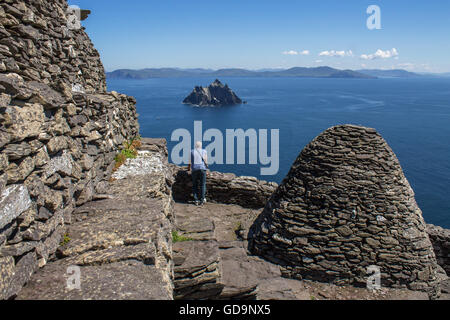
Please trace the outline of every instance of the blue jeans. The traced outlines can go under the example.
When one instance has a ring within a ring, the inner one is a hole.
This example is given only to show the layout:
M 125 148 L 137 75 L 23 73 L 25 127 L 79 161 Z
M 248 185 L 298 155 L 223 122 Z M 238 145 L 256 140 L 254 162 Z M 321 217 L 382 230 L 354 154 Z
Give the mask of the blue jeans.
M 205 199 L 206 191 L 206 170 L 194 170 L 196 171 L 192 171 L 193 191 L 194 200 L 197 201 L 202 201 Z

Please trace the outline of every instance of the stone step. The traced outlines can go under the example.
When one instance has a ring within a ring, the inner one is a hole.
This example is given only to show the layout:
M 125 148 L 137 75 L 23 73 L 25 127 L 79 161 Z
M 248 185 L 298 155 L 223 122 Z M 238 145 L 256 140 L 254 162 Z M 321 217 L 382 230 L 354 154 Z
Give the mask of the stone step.
M 219 283 L 221 276 L 219 250 L 217 241 L 194 241 L 178 242 L 173 245 L 174 269 L 174 299 L 212 299 L 218 297 L 223 288 L 223 284 Z

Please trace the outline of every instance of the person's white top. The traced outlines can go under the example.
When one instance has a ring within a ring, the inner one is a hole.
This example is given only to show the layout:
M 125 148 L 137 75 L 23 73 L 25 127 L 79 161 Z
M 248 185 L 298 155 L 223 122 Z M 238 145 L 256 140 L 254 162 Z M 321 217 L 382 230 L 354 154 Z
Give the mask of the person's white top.
M 207 170 L 204 160 L 206 160 L 207 154 L 206 150 L 202 149 L 195 149 L 191 151 L 191 161 L 192 169 L 193 171 L 200 170 Z M 203 157 L 203 161 L 202 159 Z

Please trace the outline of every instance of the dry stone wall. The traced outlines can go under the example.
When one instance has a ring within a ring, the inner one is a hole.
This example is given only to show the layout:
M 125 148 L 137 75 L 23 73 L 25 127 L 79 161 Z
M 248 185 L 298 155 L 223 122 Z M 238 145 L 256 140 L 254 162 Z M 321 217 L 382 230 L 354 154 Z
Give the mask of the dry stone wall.
M 207 200 L 214 202 L 228 204 L 235 204 L 247 208 L 263 208 L 265 204 L 272 194 L 276 189 L 278 185 L 273 182 L 260 181 L 254 177 L 237 176 L 233 174 L 210 171 L 207 176 Z M 193 200 L 192 193 L 192 179 L 191 175 L 185 168 L 174 165 L 171 165 L 175 180 L 173 187 L 173 196 L 176 201 L 188 201 Z
M 443 268 L 448 275 L 450 275 L 450 229 L 445 229 L 441 227 L 428 224 L 427 226 L 427 230 L 430 239 L 433 245 L 434 250 L 437 260 L 438 264 Z
M 250 248 L 252 252 L 282 266 L 285 277 L 304 278 L 341 284 L 366 285 L 368 277 L 367 267 L 374 265 L 380 268 L 382 285 L 389 287 L 407 287 L 413 290 L 427 291 L 433 298 L 439 294 L 436 259 L 421 212 L 415 201 L 413 192 L 394 153 L 383 138 L 373 129 L 348 125 L 330 128 L 317 137 L 302 151 L 285 179 L 271 198 L 250 232 Z
M 58 91 L 63 91 L 70 95 L 72 89 L 89 93 L 106 93 L 106 79 L 103 66 L 98 52 L 94 47 L 83 29 L 74 29 L 69 27 L 66 0 L 54 0 L 50 1 L 30 0 L 25 1 L 17 0 L 3 0 L 0 7 L 0 55 L 1 59 L 0 66 L 0 72 L 10 72 L 18 74 L 28 81 L 35 81 L 49 86 Z
M 71 30 L 67 27 L 67 4 L 65 0 L 39 1 L 3 0 L 0 4 L 0 271 L 0 299 L 13 298 L 35 270 L 48 262 L 59 245 L 66 224 L 70 223 L 73 209 L 89 201 L 97 192 L 102 193 L 113 167 L 114 157 L 124 141 L 137 135 L 139 130 L 134 98 L 112 92 L 106 93 L 105 72 L 97 52 L 83 29 Z

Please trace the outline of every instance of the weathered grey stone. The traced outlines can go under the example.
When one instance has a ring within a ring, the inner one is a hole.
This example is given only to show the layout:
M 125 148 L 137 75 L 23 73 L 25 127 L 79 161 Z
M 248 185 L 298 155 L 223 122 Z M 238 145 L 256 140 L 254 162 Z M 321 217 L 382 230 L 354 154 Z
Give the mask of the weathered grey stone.
M 190 241 L 186 242 L 178 242 L 173 245 L 174 259 L 174 287 L 174 299 L 201 299 L 217 297 L 223 289 L 223 285 L 219 283 L 220 273 L 218 269 L 219 259 L 219 249 L 216 241 Z
M 14 275 L 14 266 L 15 266 L 13 257 L 9 256 L 10 257 L 0 257 L 0 300 L 3 300 L 9 298 L 7 295 L 9 289 Z
M 0 93 L 0 108 L 5 108 L 4 110 L 6 110 L 6 108 L 10 103 L 11 101 L 11 96 L 7 94 L 3 93 Z
M 34 157 L 35 165 L 38 168 L 40 168 L 48 163 L 50 159 L 50 156 L 48 155 L 46 147 L 44 146 L 43 148 L 39 149 Z
M 64 226 L 58 226 L 50 236 L 43 241 L 37 243 L 36 249 L 36 253 L 38 260 L 38 265 L 40 269 L 47 264 L 49 258 L 57 249 L 60 246 L 62 237 L 63 236 Z
M 222 273 L 221 282 L 224 286 L 219 298 L 222 299 L 255 299 L 257 294 L 257 288 L 259 284 L 265 280 L 280 277 L 280 271 L 278 266 L 268 263 L 263 260 L 256 257 L 251 257 L 247 256 L 245 248 L 232 246 L 231 248 L 223 248 L 220 253 L 222 262 Z
M 58 137 L 51 138 L 49 142 L 47 144 L 47 149 L 49 154 L 52 155 L 62 150 L 67 148 L 68 146 L 66 137 L 62 136 L 58 136 Z
M 0 171 L 4 171 L 8 166 L 9 162 L 8 161 L 8 157 L 6 153 L 1 153 L 0 156 Z
M 11 245 L 7 245 L 2 247 L 0 247 L 0 257 L 6 257 L 11 256 L 16 257 L 21 256 L 31 251 L 36 247 L 37 243 L 38 242 L 22 242 L 20 243 Z
M 14 184 L 22 181 L 26 179 L 32 172 L 35 167 L 34 158 L 29 157 L 25 157 L 18 165 L 15 163 L 10 163 L 10 164 L 7 169 L 8 184 Z
M 62 211 L 57 211 L 46 223 L 37 221 L 22 233 L 21 232 L 22 239 L 29 241 L 40 241 L 47 237 L 57 229 L 57 227 L 63 225 L 64 221 Z
M 36 255 L 33 251 L 24 256 L 20 258 L 20 260 L 16 264 L 14 269 L 14 273 L 10 282 L 7 289 L 6 288 L 5 298 L 8 299 L 15 297 L 22 288 L 29 280 L 31 276 L 37 269 L 37 264 Z
M 11 160 L 17 160 L 25 157 L 31 154 L 31 148 L 28 143 L 24 142 L 23 142 L 19 144 L 8 144 L 3 151 L 8 157 Z
M 31 200 L 27 188 L 22 185 L 13 185 L 7 187 L 0 196 L 0 230 L 16 218 L 25 211 L 31 206 Z
M 66 120 L 64 117 L 64 114 L 63 109 L 59 109 L 56 113 L 53 120 L 54 120 L 51 127 L 49 132 L 54 135 L 64 135 L 68 133 L 70 133 L 71 129 Z
M 427 232 L 433 245 L 437 260 L 438 264 L 443 268 L 448 275 L 450 275 L 450 230 L 429 224 L 427 226 Z
M 94 159 L 90 156 L 86 154 L 85 153 L 80 161 L 81 165 L 81 168 L 82 166 L 83 170 L 87 170 L 91 169 L 94 165 Z
M 55 173 L 59 173 L 65 175 L 70 175 L 72 174 L 73 166 L 73 160 L 70 154 L 66 151 L 64 151 L 61 155 L 57 156 L 54 157 L 49 160 L 44 168 L 44 175 L 45 177 L 49 177 Z M 45 155 L 43 155 L 43 159 L 46 159 Z
M 5 132 L 1 130 L 0 131 L 0 148 L 4 146 L 11 141 L 11 139 L 10 135 Z
M 68 266 L 61 263 L 53 263 L 48 265 L 34 277 L 20 293 L 16 300 L 172 300 L 172 294 L 162 286 L 156 285 L 165 281 L 164 275 L 156 266 L 142 264 L 141 262 L 130 260 L 99 266 L 83 266 L 80 268 L 81 274 L 81 290 L 67 290 L 68 270 Z
M 7 182 L 8 179 L 7 174 L 8 173 L 0 173 L 0 192 L 1 194 L 6 186 Z
M 42 105 L 38 104 L 26 104 L 22 107 L 12 106 L 7 107 L 4 116 L 4 123 L 7 133 L 9 133 L 12 140 L 15 141 L 20 141 L 27 138 L 33 137 L 37 137 L 41 133 L 45 119 L 44 111 Z
M 31 97 L 31 94 L 29 90 L 23 88 L 24 86 L 24 81 L 22 77 L 15 73 L 9 73 L 7 74 L 0 74 L 0 85 L 3 86 L 8 94 L 16 96 L 19 95 L 20 97 L 27 98 Z
M 40 82 L 32 81 L 28 83 L 28 85 L 32 93 L 32 96 L 29 102 L 36 103 L 42 105 L 46 108 L 60 108 L 65 102 L 61 94 L 54 90 L 49 86 Z

